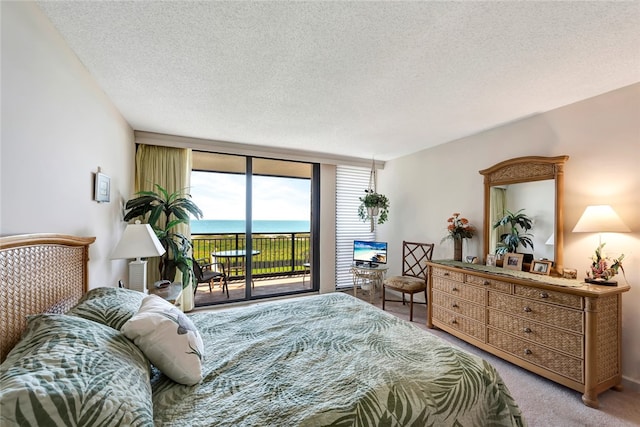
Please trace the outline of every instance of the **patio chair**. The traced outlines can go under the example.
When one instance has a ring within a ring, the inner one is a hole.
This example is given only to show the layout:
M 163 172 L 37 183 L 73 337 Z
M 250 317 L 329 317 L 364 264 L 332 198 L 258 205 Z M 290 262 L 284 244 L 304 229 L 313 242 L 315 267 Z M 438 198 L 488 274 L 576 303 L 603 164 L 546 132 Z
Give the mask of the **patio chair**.
M 197 284 L 203 283 L 208 283 L 210 292 L 212 292 L 212 284 L 218 280 L 223 292 L 226 292 L 227 298 L 229 298 L 228 282 L 224 264 L 219 262 L 211 263 L 207 263 L 205 259 L 201 259 L 197 260 L 192 257 L 194 275 L 197 280 Z M 220 267 L 220 272 L 215 270 L 211 267 L 215 265 Z M 198 286 L 194 286 L 194 296 L 198 287 Z

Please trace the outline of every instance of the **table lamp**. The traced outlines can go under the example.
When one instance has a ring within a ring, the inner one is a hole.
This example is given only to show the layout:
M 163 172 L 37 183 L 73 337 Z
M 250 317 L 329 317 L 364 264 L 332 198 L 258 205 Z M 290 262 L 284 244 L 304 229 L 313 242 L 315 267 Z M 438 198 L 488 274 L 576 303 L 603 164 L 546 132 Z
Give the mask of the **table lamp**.
M 156 236 L 153 230 L 149 224 L 143 224 L 138 220 L 133 224 L 128 224 L 119 242 L 111 254 L 111 259 L 136 259 L 129 263 L 129 288 L 140 292 L 147 293 L 146 283 L 147 279 L 147 261 L 140 259 L 164 255 L 165 250 Z
M 584 282 L 617 286 L 617 281 L 610 280 L 610 278 L 616 274 L 621 265 L 624 254 L 614 260 L 614 264 L 609 266 L 607 262 L 609 259 L 602 250 L 604 245 L 601 234 L 605 232 L 630 232 L 630 230 L 623 222 L 610 205 L 595 205 L 593 206 L 587 206 L 584 212 L 573 229 L 572 232 L 584 232 L 599 233 L 599 244 L 595 252 L 595 256 L 592 263 L 591 270 L 587 270 L 587 277 Z M 593 278 L 589 277 L 593 274 Z

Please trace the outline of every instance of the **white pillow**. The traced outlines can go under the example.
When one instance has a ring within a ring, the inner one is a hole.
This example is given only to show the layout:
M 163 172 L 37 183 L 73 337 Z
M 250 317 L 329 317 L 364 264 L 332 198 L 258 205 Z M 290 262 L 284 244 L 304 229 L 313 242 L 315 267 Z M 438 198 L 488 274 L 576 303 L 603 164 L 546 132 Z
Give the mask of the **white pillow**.
M 176 307 L 165 300 L 155 295 L 149 295 L 144 298 L 137 313 L 122 326 L 121 332 L 138 346 L 150 361 L 161 371 L 175 382 L 187 385 L 194 385 L 201 381 L 202 373 L 203 341 L 193 322 Z

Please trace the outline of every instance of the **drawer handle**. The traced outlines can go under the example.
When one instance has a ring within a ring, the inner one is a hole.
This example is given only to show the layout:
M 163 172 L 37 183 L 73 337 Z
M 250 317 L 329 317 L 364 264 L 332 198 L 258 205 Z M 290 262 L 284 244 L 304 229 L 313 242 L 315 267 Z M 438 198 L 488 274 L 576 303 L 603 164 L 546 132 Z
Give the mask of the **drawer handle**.
M 453 303 L 452 306 L 454 308 L 459 308 L 458 304 L 457 303 Z
M 486 285 L 490 285 L 490 281 L 486 280 L 483 282 L 483 285 L 488 286 Z
M 527 307 L 524 307 L 524 312 L 531 312 L 532 310 L 529 306 L 525 306 Z
M 530 333 L 533 331 L 528 327 L 526 327 L 522 330 L 526 333 Z
M 524 352 L 525 355 L 531 355 L 532 353 L 533 352 L 529 349 L 525 349 Z
M 449 276 L 449 272 L 444 272 L 444 276 Z
M 549 298 L 549 294 L 545 292 L 541 292 L 543 293 L 540 293 L 540 298 L 547 299 L 545 298 Z
M 458 324 L 457 320 L 455 318 L 451 320 L 451 323 L 454 324 Z
M 456 292 L 457 290 L 458 292 L 458 288 L 454 287 L 453 286 L 452 291 Z

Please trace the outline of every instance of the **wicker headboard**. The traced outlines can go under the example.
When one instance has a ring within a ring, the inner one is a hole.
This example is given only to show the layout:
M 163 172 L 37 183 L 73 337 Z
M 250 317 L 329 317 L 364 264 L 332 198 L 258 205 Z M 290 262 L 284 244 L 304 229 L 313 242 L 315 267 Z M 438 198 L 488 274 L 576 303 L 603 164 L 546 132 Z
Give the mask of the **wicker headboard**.
M 88 276 L 89 245 L 95 241 L 95 237 L 77 237 L 59 234 L 30 234 L 0 237 L 0 361 L 4 361 L 5 357 L 18 341 L 26 326 L 26 315 L 44 313 L 63 313 L 72 307 L 87 290 Z

